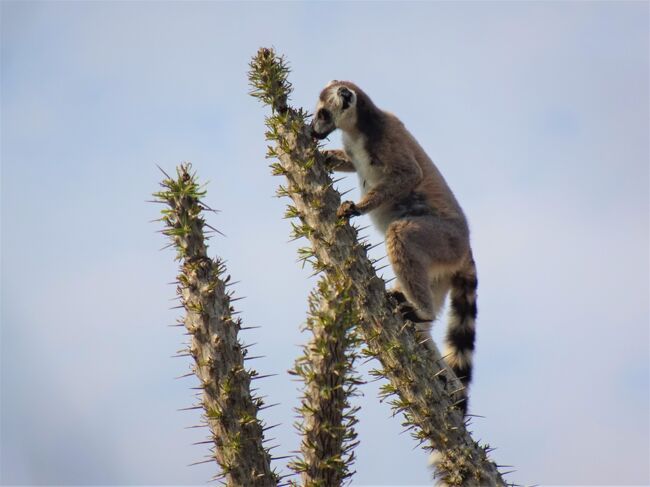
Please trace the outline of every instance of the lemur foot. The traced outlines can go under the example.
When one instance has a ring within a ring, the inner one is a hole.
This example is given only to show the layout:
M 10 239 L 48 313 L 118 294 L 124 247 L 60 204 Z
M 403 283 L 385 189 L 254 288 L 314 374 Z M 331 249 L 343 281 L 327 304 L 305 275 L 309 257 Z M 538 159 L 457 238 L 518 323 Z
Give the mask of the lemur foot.
M 401 313 L 404 318 L 413 322 L 414 323 L 420 323 L 431 322 L 433 319 L 428 319 L 422 318 L 418 315 L 414 307 L 408 302 L 404 302 L 397 307 L 398 311 Z
M 430 319 L 424 319 L 418 316 L 415 309 L 411 303 L 409 303 L 405 295 L 401 291 L 393 289 L 388 291 L 389 296 L 397 302 L 397 311 L 401 313 L 404 318 L 409 320 L 415 323 L 423 323 L 433 321 Z
M 333 169 L 337 164 L 339 162 L 346 159 L 345 151 L 338 149 L 327 149 L 322 151 L 321 151 L 324 157 L 324 162 L 328 168 Z

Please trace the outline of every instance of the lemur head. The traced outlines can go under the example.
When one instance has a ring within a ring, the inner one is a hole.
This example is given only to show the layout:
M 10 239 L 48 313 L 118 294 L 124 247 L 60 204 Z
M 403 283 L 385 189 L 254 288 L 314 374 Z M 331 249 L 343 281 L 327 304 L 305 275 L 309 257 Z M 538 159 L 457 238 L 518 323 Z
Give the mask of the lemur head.
M 355 126 L 357 119 L 356 110 L 357 104 L 361 90 L 352 83 L 344 81 L 332 80 L 321 92 L 314 116 L 311 123 L 311 130 L 313 138 L 323 139 L 336 129 L 351 130 Z

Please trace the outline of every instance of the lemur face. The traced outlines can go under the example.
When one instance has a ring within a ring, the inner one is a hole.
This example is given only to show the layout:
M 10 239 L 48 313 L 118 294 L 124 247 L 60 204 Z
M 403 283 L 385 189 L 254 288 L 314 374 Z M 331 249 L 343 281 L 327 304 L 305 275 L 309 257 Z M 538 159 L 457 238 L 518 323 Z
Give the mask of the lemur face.
M 356 93 L 341 82 L 336 80 L 329 83 L 320 95 L 315 114 L 310 126 L 313 137 L 320 140 L 324 139 L 337 128 L 345 130 L 354 123 L 354 108 L 356 105 Z

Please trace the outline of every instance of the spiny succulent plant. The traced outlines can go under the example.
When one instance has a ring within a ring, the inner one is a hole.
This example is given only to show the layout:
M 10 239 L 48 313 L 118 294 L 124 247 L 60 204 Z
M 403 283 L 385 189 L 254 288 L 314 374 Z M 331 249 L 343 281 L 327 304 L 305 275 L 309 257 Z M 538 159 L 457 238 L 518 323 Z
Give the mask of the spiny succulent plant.
M 210 209 L 200 200 L 205 194 L 188 164 L 182 164 L 177 169 L 176 178 L 166 175 L 161 184 L 163 189 L 153 195 L 168 207 L 162 210 L 163 231 L 177 251 L 177 259 L 181 262 L 177 291 L 186 313 L 182 322 L 191 336 L 191 342 L 187 350 L 180 352 L 194 357 L 193 373 L 199 378 L 201 393 L 199 403 L 194 407 L 203 409 L 203 418 L 210 431 L 213 451 L 206 461 L 216 460 L 221 471 L 217 478 L 222 478 L 227 485 L 235 487 L 265 487 L 278 485 L 279 477 L 271 468 L 271 455 L 264 445 L 264 425 L 257 415 L 264 402 L 251 393 L 251 382 L 260 376 L 257 372 L 244 366 L 248 349 L 239 342 L 238 334 L 242 327 L 242 320 L 236 317 L 231 302 L 232 293 L 227 290 L 230 278 L 221 259 L 210 259 L 207 254 L 205 228 L 209 227 L 202 216 L 203 212 Z
M 304 394 L 298 411 L 299 417 L 295 427 L 302 433 L 301 457 L 292 461 L 289 466 L 301 476 L 304 487 L 321 487 L 340 486 L 353 474 L 354 448 L 357 444 L 355 429 L 357 408 L 350 405 L 349 399 L 355 392 L 360 380 L 353 368 L 359 340 L 356 330 L 357 319 L 354 306 L 349 292 L 350 282 L 332 282 L 324 275 L 309 298 L 309 316 L 305 328 L 311 332 L 312 338 L 303 350 L 303 355 L 297 359 L 292 373 L 300 377 L 304 383 Z
M 359 328 L 367 347 L 365 353 L 378 359 L 381 366 L 375 373 L 389 380 L 382 393 L 391 403 L 395 411 L 403 413 L 404 425 L 425 448 L 435 451 L 436 474 L 441 483 L 455 486 L 506 485 L 496 465 L 488 457 L 486 449 L 473 440 L 466 427 L 465 419 L 457 406 L 462 399 L 460 382 L 446 366 L 437 350 L 430 352 L 417 341 L 413 324 L 405 320 L 396 310 L 396 305 L 387 294 L 384 281 L 378 277 L 367 254 L 369 244 L 359 241 L 357 229 L 335 215 L 341 200 L 317 143 L 313 141 L 305 124 L 308 116 L 304 110 L 292 108 L 288 102 L 291 91 L 288 75 L 290 71 L 286 62 L 271 49 L 261 48 L 250 62 L 249 80 L 252 87 L 251 94 L 270 106 L 271 114 L 266 120 L 266 137 L 271 143 L 266 156 L 277 160 L 271 165 L 273 174 L 285 176 L 287 183 L 278 190 L 278 195 L 292 198 L 286 215 L 298 219 L 293 225 L 294 237 L 306 237 L 311 245 L 301 251 L 306 259 L 310 259 L 317 272 L 323 272 L 331 283 L 350 283 L 347 295 L 353 300 L 359 320 Z

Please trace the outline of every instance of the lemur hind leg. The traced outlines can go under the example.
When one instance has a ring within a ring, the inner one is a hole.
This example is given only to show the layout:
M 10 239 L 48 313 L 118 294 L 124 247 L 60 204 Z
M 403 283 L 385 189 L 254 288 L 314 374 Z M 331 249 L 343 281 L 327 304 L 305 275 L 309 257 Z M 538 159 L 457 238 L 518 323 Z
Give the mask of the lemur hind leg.
M 388 227 L 386 234 L 386 249 L 397 279 L 397 290 L 402 293 L 408 302 L 414 308 L 412 313 L 405 313 L 405 317 L 417 322 L 432 322 L 444 303 L 444 298 L 448 289 L 446 274 L 452 272 L 457 266 L 463 254 L 457 242 L 463 240 L 454 226 L 434 216 L 419 216 L 417 217 L 407 217 L 393 221 Z M 436 291 L 435 281 L 440 289 Z M 398 293 L 393 293 L 398 300 Z
M 414 306 L 414 321 L 432 321 L 434 317 L 433 295 L 429 285 L 428 271 L 430 260 L 425 249 L 419 244 L 423 236 L 423 225 L 414 219 L 403 219 L 392 222 L 388 227 L 386 233 L 386 250 L 397 279 L 397 288 L 401 291 L 408 302 Z

